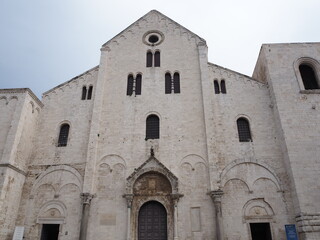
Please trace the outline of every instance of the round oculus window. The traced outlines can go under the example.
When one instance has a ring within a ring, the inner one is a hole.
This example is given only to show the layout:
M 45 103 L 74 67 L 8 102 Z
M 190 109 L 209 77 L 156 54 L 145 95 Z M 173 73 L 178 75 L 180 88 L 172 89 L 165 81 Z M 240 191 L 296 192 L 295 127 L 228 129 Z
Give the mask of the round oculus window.
M 159 37 L 156 35 L 151 35 L 150 37 L 149 35 L 148 41 L 151 43 L 157 43 L 159 41 Z
M 155 46 L 160 44 L 162 43 L 164 39 L 164 35 L 160 31 L 152 30 L 154 31 L 149 31 L 144 34 L 143 38 L 143 42 L 147 45 L 151 46 Z

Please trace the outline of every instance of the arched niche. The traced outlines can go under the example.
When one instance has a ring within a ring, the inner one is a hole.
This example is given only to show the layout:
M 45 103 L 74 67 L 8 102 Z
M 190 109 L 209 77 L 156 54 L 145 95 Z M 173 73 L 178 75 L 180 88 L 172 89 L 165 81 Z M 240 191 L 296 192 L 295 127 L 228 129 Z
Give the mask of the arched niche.
M 61 201 L 53 200 L 49 201 L 43 205 L 40 209 L 37 219 L 37 223 L 42 224 L 64 224 L 67 216 L 67 211 L 66 207 Z
M 277 191 L 282 192 L 281 184 L 280 180 L 274 170 L 269 166 L 256 160 L 248 161 L 244 159 L 239 159 L 232 162 L 226 166 L 220 174 L 220 187 L 223 188 L 227 182 L 233 179 L 238 179 L 246 183 L 251 193 L 253 189 L 253 186 L 257 180 L 261 179 L 261 178 L 270 180 L 276 187 Z
M 76 185 L 79 190 L 80 193 L 81 191 L 83 182 L 82 177 L 79 172 L 75 169 L 69 166 L 65 165 L 60 165 L 62 166 L 52 166 L 50 167 L 40 174 L 38 178 L 34 181 L 33 186 L 31 191 L 31 195 L 34 196 L 36 191 L 41 185 L 45 184 L 49 184 L 56 187 L 54 187 L 54 188 L 57 194 L 61 188 L 67 183 L 69 184 L 71 183 L 75 185 Z
M 269 203 L 268 203 L 262 198 L 258 198 L 256 199 L 252 199 L 250 200 L 244 205 L 243 210 L 243 221 L 246 222 L 250 221 L 251 222 L 270 221 L 272 221 L 274 216 L 274 212 L 272 208 Z

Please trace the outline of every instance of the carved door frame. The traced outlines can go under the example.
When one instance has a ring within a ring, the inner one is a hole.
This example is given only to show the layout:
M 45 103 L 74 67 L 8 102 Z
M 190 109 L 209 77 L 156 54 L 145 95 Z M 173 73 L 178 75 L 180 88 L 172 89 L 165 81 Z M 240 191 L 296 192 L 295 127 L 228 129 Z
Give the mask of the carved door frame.
M 128 234 L 132 240 L 138 240 L 138 218 L 140 209 L 142 205 L 149 201 L 157 201 L 163 205 L 167 212 L 167 232 L 168 240 L 174 240 L 175 212 L 175 208 L 178 198 L 184 195 L 178 193 L 178 178 L 158 160 L 152 156 L 146 161 L 130 175 L 127 179 L 126 190 L 126 194 L 123 196 L 126 197 L 128 201 L 128 207 L 130 207 L 129 225 Z M 170 183 L 171 187 L 171 192 L 165 195 L 135 195 L 133 190 L 135 182 L 143 175 L 148 175 L 148 173 L 155 173 L 160 175 L 166 179 Z

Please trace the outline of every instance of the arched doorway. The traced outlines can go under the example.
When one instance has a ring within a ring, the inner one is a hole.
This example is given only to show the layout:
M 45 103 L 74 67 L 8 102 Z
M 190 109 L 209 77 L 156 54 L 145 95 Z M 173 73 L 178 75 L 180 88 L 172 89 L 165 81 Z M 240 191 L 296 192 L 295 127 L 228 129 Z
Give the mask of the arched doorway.
M 177 239 L 178 234 L 177 221 L 177 202 L 183 195 L 178 192 L 178 179 L 161 163 L 155 158 L 152 156 L 138 168 L 127 178 L 126 191 L 125 197 L 127 201 L 128 211 L 128 220 L 127 239 L 136 240 L 148 240 Z M 143 219 L 139 221 L 140 210 L 143 214 L 144 208 L 147 213 L 149 203 L 152 209 L 157 206 L 151 206 L 156 205 L 161 207 L 166 222 L 165 227 L 165 232 L 164 237 L 159 238 L 151 236 L 151 237 L 139 235 L 139 229 L 140 227 L 142 232 L 142 225 L 138 223 L 143 223 Z
M 138 240 L 167 240 L 167 213 L 165 207 L 160 203 L 156 201 L 149 201 L 144 204 L 140 209 L 138 219 Z

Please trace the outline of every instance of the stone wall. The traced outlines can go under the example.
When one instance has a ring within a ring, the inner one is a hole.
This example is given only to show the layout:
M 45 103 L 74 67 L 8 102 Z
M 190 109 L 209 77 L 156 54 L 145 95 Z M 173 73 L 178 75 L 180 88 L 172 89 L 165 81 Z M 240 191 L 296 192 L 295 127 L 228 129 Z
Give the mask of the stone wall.
M 319 159 L 320 154 L 319 141 L 320 143 L 319 111 L 318 107 L 320 102 L 319 94 L 319 90 L 305 90 L 302 83 L 299 68 L 299 62 L 306 62 L 314 68 L 317 77 L 319 77 L 319 52 L 320 47 L 319 43 L 306 44 L 279 44 L 263 45 L 259 60 L 254 75 L 261 76 L 259 72 L 261 64 L 265 63 L 265 71 L 270 87 L 271 97 L 274 107 L 274 112 L 276 123 L 276 128 L 281 139 L 280 145 L 283 153 L 285 165 L 289 175 L 296 216 L 309 215 L 316 215 L 319 211 L 319 204 L 314 204 L 320 200 L 320 193 L 318 188 L 320 164 Z M 300 227 L 309 224 L 299 221 L 299 229 L 302 239 L 315 239 L 314 236 L 320 237 L 320 232 L 315 228 L 316 233 L 309 234 L 304 231 L 310 232 L 310 227 Z
M 42 104 L 29 89 L 4 89 L 0 91 L 0 102 L 2 111 L 0 121 L 1 128 L 0 159 L 0 172 L 1 170 L 0 187 L 1 194 L 0 201 L 0 223 L 3 226 L 0 231 L 0 239 L 11 239 L 13 234 L 14 229 L 19 207 L 22 189 L 24 183 L 28 165 L 33 147 L 35 132 L 39 114 L 42 108 Z
M 59 239 L 137 239 L 138 214 L 142 205 L 149 201 L 158 201 L 166 208 L 168 219 L 168 235 L 171 240 L 204 240 L 208 239 L 227 240 L 250 239 L 250 223 L 269 223 L 273 239 L 285 240 L 284 224 L 297 224 L 301 239 L 319 239 L 319 211 L 317 203 L 320 199 L 317 183 L 319 179 L 319 135 L 318 92 L 301 90 L 301 81 L 297 75 L 295 59 L 306 56 L 319 61 L 319 44 L 281 45 L 264 45 L 261 52 L 252 78 L 208 62 L 207 45 L 203 39 L 156 11 L 151 11 L 101 47 L 100 65 L 44 93 L 42 103 L 27 89 L 0 90 L 0 106 L 3 114 L 0 120 L 0 209 L 1 239 L 11 239 L 15 225 L 25 226 L 25 239 L 39 239 L 43 224 L 60 224 Z M 146 118 L 152 114 L 158 116 L 160 121 L 160 139 L 146 139 Z M 180 73 L 180 93 L 165 94 L 165 73 Z M 237 118 L 246 118 L 250 125 L 251 140 L 244 142 L 238 140 Z M 131 73 L 135 79 L 138 73 L 142 75 L 142 94 L 127 95 L 128 77 Z M 160 66 L 146 67 L 146 53 L 159 51 L 161 57 Z M 69 124 L 70 128 L 66 146 L 59 146 L 58 141 L 61 124 Z M 214 80 L 221 87 L 224 80 L 227 93 L 215 93 Z M 83 99 L 83 87 L 88 90 L 91 85 L 93 89 L 92 99 Z M 148 42 L 149 34 L 158 36 L 159 40 L 156 44 Z M 80 196 L 91 196 L 83 202 Z

